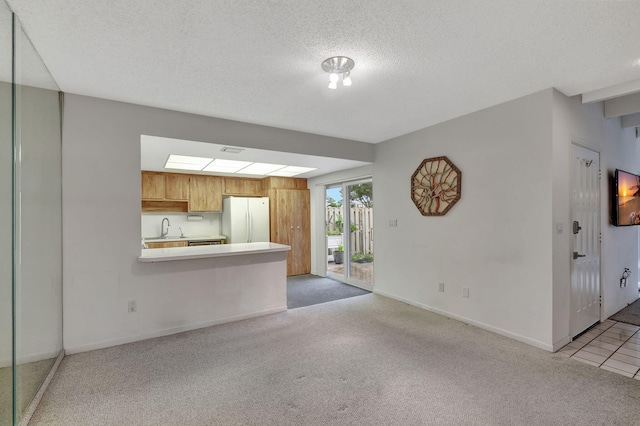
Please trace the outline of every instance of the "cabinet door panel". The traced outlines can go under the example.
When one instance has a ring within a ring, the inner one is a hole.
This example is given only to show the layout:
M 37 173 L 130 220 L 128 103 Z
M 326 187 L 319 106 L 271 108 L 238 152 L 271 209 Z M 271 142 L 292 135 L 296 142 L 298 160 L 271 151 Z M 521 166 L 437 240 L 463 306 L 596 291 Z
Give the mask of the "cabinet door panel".
M 171 200 L 189 200 L 189 176 L 185 175 L 175 174 L 165 174 L 165 198 Z
M 163 174 L 148 172 L 143 171 L 141 175 L 142 187 L 142 199 L 164 199 L 165 195 L 165 177 Z
M 189 195 L 189 211 L 200 212 L 208 211 L 219 212 L 222 208 L 222 178 L 210 176 L 190 176 Z

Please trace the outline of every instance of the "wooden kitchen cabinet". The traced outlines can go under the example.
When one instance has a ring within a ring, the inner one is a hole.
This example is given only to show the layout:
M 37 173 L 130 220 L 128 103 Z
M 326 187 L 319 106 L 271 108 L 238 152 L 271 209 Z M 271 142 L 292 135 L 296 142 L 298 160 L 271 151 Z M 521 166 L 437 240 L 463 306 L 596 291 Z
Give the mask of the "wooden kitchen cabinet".
M 224 177 L 224 189 L 223 193 L 226 195 L 241 196 L 253 196 L 258 197 L 263 195 L 262 186 L 262 181 L 259 179 L 230 177 Z
M 187 247 L 188 245 L 188 241 L 171 241 L 169 242 L 146 242 L 146 244 L 149 249 L 158 248 L 180 247 Z
M 189 195 L 190 179 L 188 175 L 186 175 L 169 173 L 165 175 L 165 198 L 169 200 L 189 200 Z
M 161 200 L 165 198 L 165 178 L 164 174 L 155 172 L 142 171 L 141 179 L 142 185 L 142 199 L 155 200 Z
M 271 189 L 270 194 L 271 226 L 271 238 L 272 242 L 289 245 L 292 249 L 287 252 L 287 275 L 297 275 L 310 273 L 311 260 L 310 251 L 310 195 L 308 189 Z
M 191 175 L 189 182 L 189 211 L 194 212 L 220 212 L 222 209 L 222 194 L 223 178 L 214 176 Z

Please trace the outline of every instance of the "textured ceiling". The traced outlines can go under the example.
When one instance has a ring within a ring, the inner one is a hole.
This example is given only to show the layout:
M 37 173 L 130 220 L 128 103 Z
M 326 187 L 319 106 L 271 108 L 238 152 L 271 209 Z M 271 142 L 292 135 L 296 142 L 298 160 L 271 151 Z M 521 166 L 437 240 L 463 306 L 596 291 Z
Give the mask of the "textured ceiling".
M 89 2 L 84 0 L 8 0 L 62 91 L 368 142 L 377 142 L 553 86 L 570 96 L 640 78 L 640 1 L 523 1 L 454 0 L 432 1 L 349 0 L 225 1 L 114 0 Z M 327 76 L 320 67 L 322 60 L 338 54 L 354 58 L 353 86 L 333 91 L 327 88 Z

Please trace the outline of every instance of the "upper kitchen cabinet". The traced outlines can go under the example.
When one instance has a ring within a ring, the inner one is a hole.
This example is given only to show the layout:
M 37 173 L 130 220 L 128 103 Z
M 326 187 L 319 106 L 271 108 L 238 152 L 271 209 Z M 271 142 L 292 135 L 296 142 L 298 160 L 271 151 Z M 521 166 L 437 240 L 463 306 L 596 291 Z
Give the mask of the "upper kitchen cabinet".
M 258 197 L 263 196 L 262 183 L 262 179 L 248 178 L 224 177 L 224 189 L 223 193 L 226 195 L 241 196 L 251 197 L 253 196 Z
M 189 188 L 189 176 L 180 174 L 142 171 L 141 175 L 142 195 L 142 212 L 188 212 Z
M 189 183 L 189 211 L 196 212 L 218 212 L 222 211 L 222 202 L 223 178 L 214 176 L 191 175 Z
M 142 199 L 161 200 L 165 198 L 165 178 L 164 174 L 154 172 L 142 171 L 141 179 L 142 183 Z
M 265 192 L 269 190 L 276 189 L 293 189 L 302 190 L 307 189 L 307 179 L 301 178 L 295 178 L 279 177 L 272 176 L 262 179 L 263 189 Z
M 165 198 L 171 200 L 189 200 L 190 178 L 188 175 L 174 174 L 165 174 Z

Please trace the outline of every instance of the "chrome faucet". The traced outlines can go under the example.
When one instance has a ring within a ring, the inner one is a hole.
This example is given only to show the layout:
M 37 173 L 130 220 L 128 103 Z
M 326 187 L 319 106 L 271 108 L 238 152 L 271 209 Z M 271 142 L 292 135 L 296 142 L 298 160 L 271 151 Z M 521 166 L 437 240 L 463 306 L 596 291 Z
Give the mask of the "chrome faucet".
M 169 219 L 165 217 L 165 218 L 162 219 L 161 226 L 161 238 L 163 238 L 168 235 L 169 231 L 170 222 Z M 167 230 L 165 233 L 164 229 L 164 225 L 165 219 L 167 222 Z

